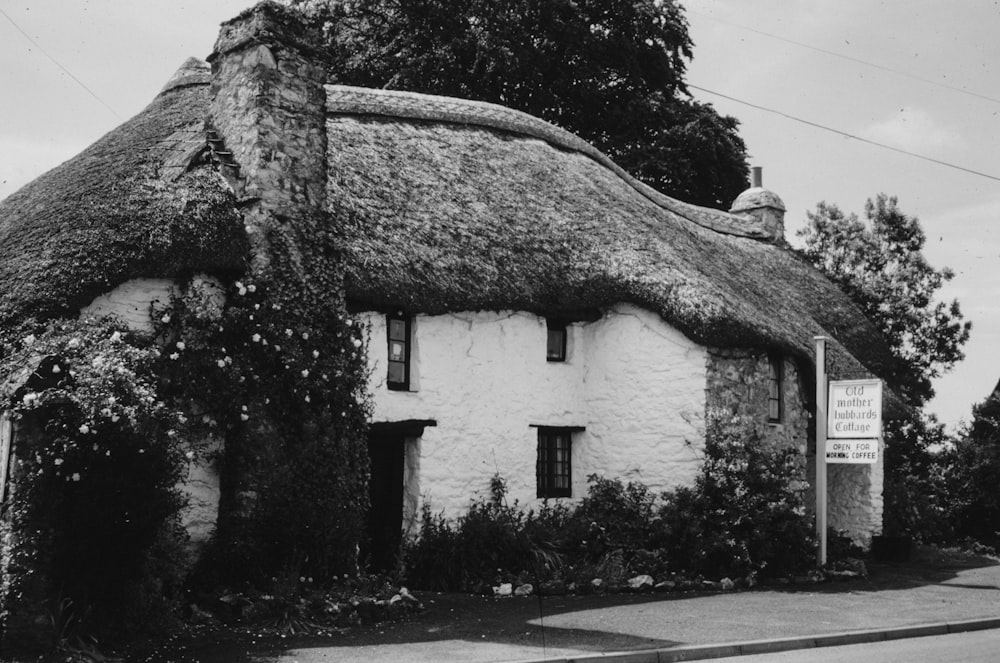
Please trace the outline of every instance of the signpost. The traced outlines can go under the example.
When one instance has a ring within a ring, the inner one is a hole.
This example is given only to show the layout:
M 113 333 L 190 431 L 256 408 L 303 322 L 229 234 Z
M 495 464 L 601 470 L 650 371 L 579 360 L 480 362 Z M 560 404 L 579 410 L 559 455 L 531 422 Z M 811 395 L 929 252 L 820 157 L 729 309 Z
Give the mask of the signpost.
M 816 522 L 818 543 L 817 560 L 819 566 L 825 565 L 827 557 L 827 474 L 826 467 L 828 463 L 858 464 L 875 464 L 878 460 L 878 451 L 882 430 L 882 382 L 877 379 L 835 381 L 828 382 L 825 365 L 826 337 L 816 336 L 816 348 Z

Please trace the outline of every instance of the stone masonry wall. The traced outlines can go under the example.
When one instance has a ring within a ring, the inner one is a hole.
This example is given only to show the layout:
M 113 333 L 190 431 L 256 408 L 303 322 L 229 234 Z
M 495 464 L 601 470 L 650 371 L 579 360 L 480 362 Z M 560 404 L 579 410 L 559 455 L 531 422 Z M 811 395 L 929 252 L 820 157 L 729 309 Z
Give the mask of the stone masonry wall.
M 269 253 L 260 229 L 278 217 L 294 217 L 300 212 L 323 209 L 326 182 L 325 71 L 318 58 L 313 57 L 308 38 L 294 21 L 285 19 L 280 6 L 263 4 L 223 25 L 210 60 L 212 67 L 213 100 L 209 112 L 209 124 L 219 135 L 239 166 L 238 177 L 225 167 L 222 171 L 236 192 L 242 208 L 257 267 L 267 263 Z
M 706 393 L 706 402 L 709 409 L 718 409 L 735 415 L 744 416 L 757 423 L 760 431 L 769 442 L 777 447 L 797 448 L 805 459 L 808 441 L 810 413 L 807 407 L 797 364 L 787 358 L 782 359 L 783 413 L 780 423 L 768 423 L 769 367 L 769 357 L 768 352 L 724 349 L 713 349 L 708 354 Z
M 802 477 L 810 484 L 805 496 L 808 513 L 815 514 L 815 433 L 811 426 L 811 413 L 806 392 L 808 380 L 804 380 L 797 363 L 783 358 L 783 417 L 780 423 L 767 423 L 769 369 L 767 352 L 761 352 L 715 349 L 708 353 L 707 406 L 735 414 L 747 416 L 756 422 L 769 443 L 779 446 L 797 448 L 802 455 Z M 854 542 L 866 548 L 870 545 L 872 536 L 880 533 L 883 509 L 883 452 L 881 448 L 878 463 L 873 465 L 827 464 L 827 520 L 829 528 L 846 533 Z

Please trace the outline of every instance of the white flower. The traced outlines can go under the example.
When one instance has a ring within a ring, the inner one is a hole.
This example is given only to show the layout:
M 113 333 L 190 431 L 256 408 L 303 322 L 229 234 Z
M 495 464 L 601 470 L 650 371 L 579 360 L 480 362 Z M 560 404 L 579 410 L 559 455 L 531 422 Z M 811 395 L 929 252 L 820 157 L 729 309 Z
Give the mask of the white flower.
M 88 425 L 84 424 L 79 427 L 79 432 L 83 434 L 85 434 L 89 433 L 90 429 Z
M 169 358 L 172 360 L 177 360 L 179 357 L 179 353 L 175 352 L 169 355 Z
M 253 284 L 248 284 L 246 287 L 247 290 L 252 293 L 256 291 L 256 286 Z
M 23 338 L 23 343 L 27 348 L 27 346 L 31 346 L 36 341 L 36 337 L 32 334 Z
M 232 360 L 230 356 L 226 356 L 223 361 L 227 364 L 231 364 L 232 362 Z
M 183 341 L 180 341 L 176 342 L 176 348 L 181 351 L 185 350 L 186 346 L 184 342 Z
M 290 328 L 286 328 L 285 331 L 285 335 L 289 337 L 291 337 L 293 333 L 293 332 Z
M 301 372 L 301 374 L 303 378 L 307 378 L 309 374 L 309 373 L 308 369 L 303 369 Z
M 249 418 L 249 415 L 245 413 L 241 413 L 240 417 L 242 421 L 246 422 Z
M 112 342 L 118 342 L 121 340 L 122 336 L 120 332 L 116 331 L 111 335 L 110 340 Z
M 303 332 L 302 335 L 301 334 L 303 340 L 307 340 L 309 339 L 309 335 L 308 332 Z
M 165 324 L 169 323 L 171 320 L 171 316 L 168 314 L 164 314 L 161 318 L 161 322 Z
M 29 405 L 38 399 L 38 394 L 33 392 L 29 392 L 23 396 L 22 400 L 25 405 Z
M 194 456 L 195 456 L 194 452 L 189 450 L 185 453 L 185 457 L 189 460 L 193 460 Z
M 57 364 L 53 364 L 51 371 L 53 374 L 57 374 L 61 373 L 61 367 Z
M 318 350 L 313 350 L 312 354 L 314 358 L 318 358 L 320 354 Z
M 139 454 L 143 454 L 145 453 L 145 449 L 143 448 L 139 448 L 138 451 Z
M 311 402 L 311 399 L 309 395 L 307 394 L 304 398 L 305 402 Z
M 359 339 L 353 339 L 353 344 L 355 348 L 360 348 L 363 342 Z
M 79 473 L 74 473 L 71 477 L 72 481 L 76 482 L 80 482 L 81 477 Z
M 261 337 L 259 333 L 255 333 L 252 337 L 252 341 L 256 343 L 258 343 L 261 341 Z
M 73 337 L 67 344 L 67 348 L 74 349 L 80 346 L 81 342 L 79 338 Z
M 57 458 L 53 461 L 56 466 L 60 466 L 65 461 L 61 458 Z
M 216 361 L 219 368 L 224 368 L 226 367 L 226 363 L 224 359 L 220 359 Z
M 280 352 L 281 350 L 281 346 L 276 344 L 274 347 L 276 352 L 277 351 Z
M 236 288 L 237 286 L 238 294 L 242 296 L 246 294 L 247 292 L 247 288 L 240 282 L 238 280 L 235 284 Z
M 113 423 L 119 421 L 120 417 L 116 414 L 112 414 L 111 419 L 111 420 Z

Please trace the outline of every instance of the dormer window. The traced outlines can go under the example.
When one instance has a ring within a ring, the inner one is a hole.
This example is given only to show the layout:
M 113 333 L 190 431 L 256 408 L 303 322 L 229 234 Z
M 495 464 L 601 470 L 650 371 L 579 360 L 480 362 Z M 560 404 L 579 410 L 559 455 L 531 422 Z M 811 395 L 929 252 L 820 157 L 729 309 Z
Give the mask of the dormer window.
M 387 315 L 387 338 L 388 360 L 387 385 L 390 390 L 408 390 L 410 385 L 411 329 L 411 318 L 399 312 Z
M 770 354 L 768 358 L 769 375 L 768 380 L 768 423 L 781 423 L 783 416 L 783 365 L 780 355 L 774 354 Z
M 547 352 L 546 357 L 548 362 L 562 362 L 566 361 L 567 337 L 567 323 L 551 319 L 546 319 L 547 327 Z

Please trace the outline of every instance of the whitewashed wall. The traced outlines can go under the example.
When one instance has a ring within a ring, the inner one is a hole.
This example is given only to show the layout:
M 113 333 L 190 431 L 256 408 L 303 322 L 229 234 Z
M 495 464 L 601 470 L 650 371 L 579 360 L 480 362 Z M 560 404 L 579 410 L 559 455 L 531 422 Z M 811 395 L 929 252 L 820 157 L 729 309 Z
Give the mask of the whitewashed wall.
M 130 329 L 140 332 L 153 332 L 153 324 L 151 313 L 153 306 L 163 307 L 169 304 L 172 297 L 180 293 L 180 286 L 176 280 L 160 278 L 141 278 L 130 280 L 99 296 L 81 310 L 80 318 L 116 316 Z M 192 546 L 198 547 L 207 542 L 216 523 L 220 498 L 219 475 L 216 467 L 205 459 L 189 465 L 186 478 L 178 485 L 188 502 L 180 513 L 181 523 L 189 535 Z M 224 290 L 218 279 L 204 274 L 193 277 L 189 287 L 214 300 L 221 311 L 224 301 Z
M 704 433 L 706 351 L 664 322 L 658 315 L 630 305 L 619 305 L 595 322 L 570 324 L 567 362 L 546 362 L 546 324 L 544 318 L 525 312 L 473 312 L 414 318 L 412 364 L 416 370 L 410 393 L 386 389 L 385 315 L 371 311 L 358 316 L 367 326 L 375 423 L 417 419 L 437 420 L 411 445 L 409 467 L 420 470 L 407 473 L 408 517 L 416 505 L 428 499 L 432 510 L 452 517 L 464 512 L 472 495 L 486 495 L 490 477 L 497 472 L 509 482 L 510 498 L 524 505 L 537 504 L 535 481 L 537 430 L 531 426 L 585 426 L 585 431 L 574 435 L 572 455 L 573 498 L 586 495 L 588 474 L 641 481 L 655 490 L 691 483 L 699 467 Z

